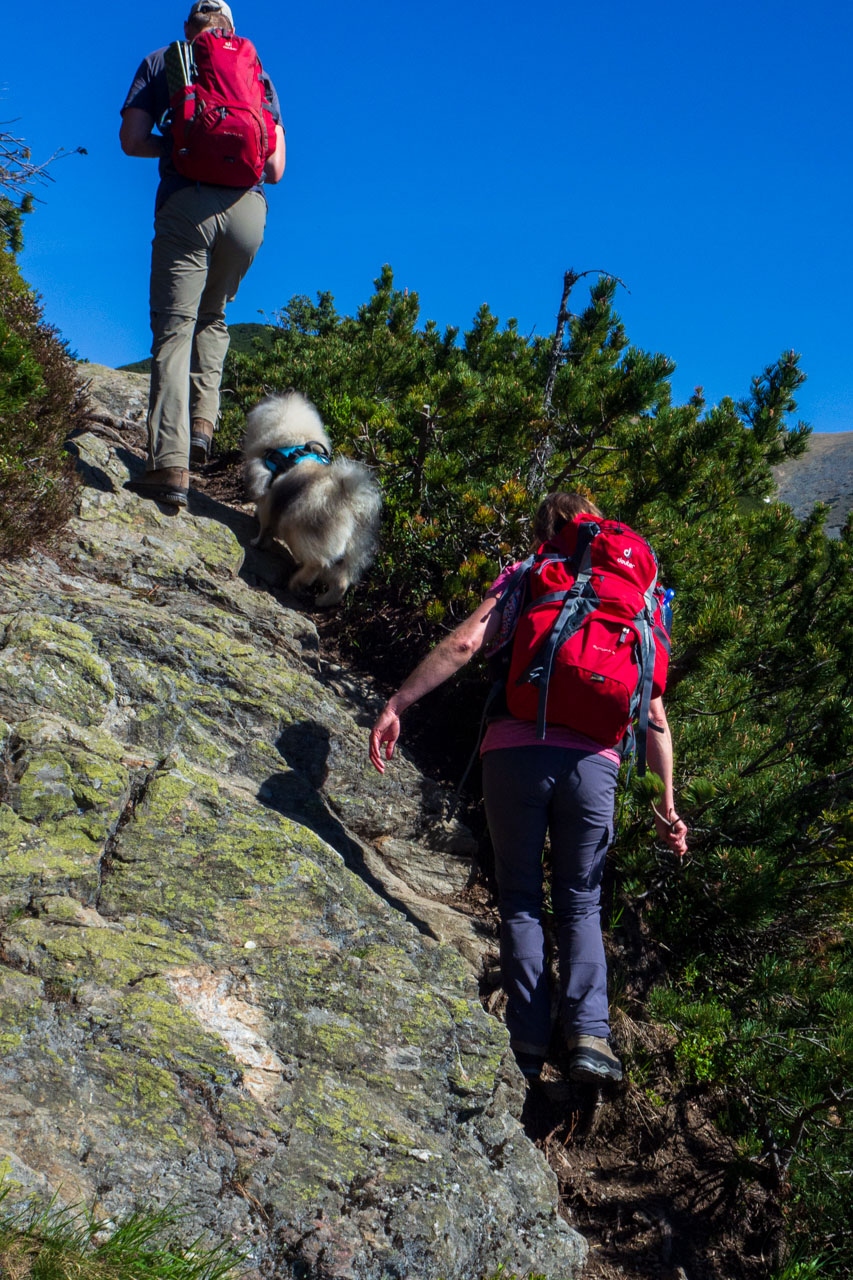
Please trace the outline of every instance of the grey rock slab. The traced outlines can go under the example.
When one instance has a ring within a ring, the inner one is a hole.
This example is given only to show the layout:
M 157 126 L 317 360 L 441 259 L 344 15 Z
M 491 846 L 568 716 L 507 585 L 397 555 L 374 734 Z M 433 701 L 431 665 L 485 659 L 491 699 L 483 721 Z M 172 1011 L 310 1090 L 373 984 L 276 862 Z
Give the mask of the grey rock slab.
M 93 409 L 102 411 L 116 420 L 116 426 L 138 424 L 143 427 L 147 416 L 149 381 L 149 375 L 134 372 L 114 370 L 101 365 L 88 363 L 79 365 L 79 374 Z
M 830 433 L 814 433 L 809 437 L 807 449 L 803 455 L 772 468 L 780 499 L 789 505 L 798 519 L 806 518 L 818 502 L 829 506 L 825 527 L 828 537 L 837 538 L 853 507 L 853 431 Z
M 186 1231 L 246 1247 L 252 1274 L 286 1280 L 308 1274 L 333 1280 L 488 1274 L 497 1269 L 544 1272 L 553 1280 L 578 1274 L 586 1245 L 558 1214 L 555 1178 L 518 1123 L 524 1093 L 501 1023 L 482 1010 L 474 978 L 486 942 L 451 902 L 468 877 L 472 838 L 448 813 L 447 798 L 403 759 L 388 781 L 377 780 L 365 757 L 370 698 L 343 695 L 340 669 L 326 670 L 312 621 L 265 585 L 261 561 L 247 571 L 239 519 L 210 501 L 174 519 L 121 488 L 136 459 L 104 436 L 88 432 L 74 441 L 84 486 L 60 548 L 0 569 L 0 1166 L 18 1190 L 91 1205 L 105 1217 L 153 1200 L 187 1205 Z

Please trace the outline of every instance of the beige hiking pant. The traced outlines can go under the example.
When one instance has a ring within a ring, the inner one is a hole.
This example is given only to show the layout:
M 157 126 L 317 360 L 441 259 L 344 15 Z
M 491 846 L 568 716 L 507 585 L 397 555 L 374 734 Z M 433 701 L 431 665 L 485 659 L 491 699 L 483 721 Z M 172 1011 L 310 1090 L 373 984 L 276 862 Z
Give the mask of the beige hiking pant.
M 220 382 L 229 339 L 225 318 L 225 303 L 232 300 L 263 239 L 267 204 L 260 191 L 196 185 L 175 191 L 156 214 L 152 256 L 150 296 L 152 339 L 152 363 L 148 418 L 149 468 L 188 468 L 191 417 L 217 423 Z

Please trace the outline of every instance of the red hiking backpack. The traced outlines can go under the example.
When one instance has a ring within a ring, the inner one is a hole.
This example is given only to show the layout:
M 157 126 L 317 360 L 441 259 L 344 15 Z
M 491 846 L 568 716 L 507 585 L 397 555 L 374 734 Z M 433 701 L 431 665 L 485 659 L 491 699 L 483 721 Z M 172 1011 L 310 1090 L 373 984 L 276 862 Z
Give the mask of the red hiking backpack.
M 210 184 L 250 188 L 260 180 L 267 159 L 275 149 L 275 123 L 268 109 L 260 61 L 252 41 L 217 28 L 202 31 L 189 48 L 190 56 L 189 73 L 171 97 L 172 160 L 177 170 L 185 177 Z
M 527 591 L 514 630 L 505 694 L 510 715 L 537 722 L 538 736 L 544 740 L 547 722 L 564 725 L 608 747 L 632 743 L 635 722 L 639 773 L 644 771 L 649 701 L 664 692 L 670 652 L 669 634 L 661 612 L 664 592 L 657 584 L 657 560 L 648 542 L 624 524 L 583 514 L 573 518 L 511 577 L 501 601 L 502 606 L 521 589 Z

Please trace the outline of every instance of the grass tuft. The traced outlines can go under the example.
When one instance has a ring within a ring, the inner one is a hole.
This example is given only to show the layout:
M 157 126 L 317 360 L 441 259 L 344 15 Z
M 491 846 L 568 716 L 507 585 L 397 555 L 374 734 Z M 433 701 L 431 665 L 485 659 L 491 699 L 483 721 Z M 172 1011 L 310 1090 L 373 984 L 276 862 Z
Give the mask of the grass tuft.
M 199 1237 L 184 1246 L 176 1242 L 183 1220 L 182 1213 L 172 1207 L 131 1212 L 116 1223 L 100 1221 L 85 1207 L 58 1208 L 53 1200 L 46 1207 L 31 1203 L 17 1209 L 6 1208 L 10 1186 L 0 1186 L 0 1275 L 5 1280 L 222 1280 L 235 1275 L 244 1258 L 224 1244 L 211 1247 Z

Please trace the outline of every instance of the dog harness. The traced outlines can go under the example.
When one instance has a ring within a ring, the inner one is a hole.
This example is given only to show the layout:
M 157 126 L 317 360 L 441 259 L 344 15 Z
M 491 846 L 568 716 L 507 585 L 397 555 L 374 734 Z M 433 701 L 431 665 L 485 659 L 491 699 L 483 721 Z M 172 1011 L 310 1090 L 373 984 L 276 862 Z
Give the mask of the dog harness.
M 263 456 L 263 464 L 270 472 L 270 485 L 278 476 L 286 473 L 300 462 L 309 459 L 327 466 L 331 460 L 328 452 L 323 444 L 317 441 L 309 441 L 302 445 L 272 449 Z

